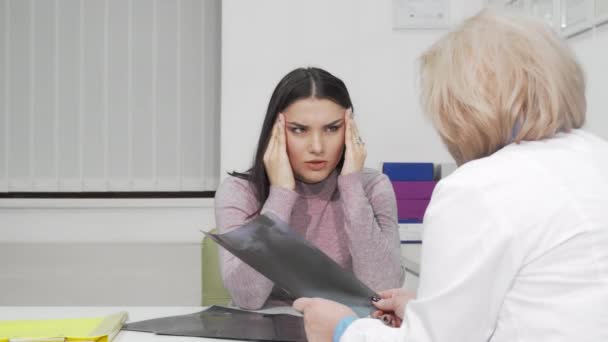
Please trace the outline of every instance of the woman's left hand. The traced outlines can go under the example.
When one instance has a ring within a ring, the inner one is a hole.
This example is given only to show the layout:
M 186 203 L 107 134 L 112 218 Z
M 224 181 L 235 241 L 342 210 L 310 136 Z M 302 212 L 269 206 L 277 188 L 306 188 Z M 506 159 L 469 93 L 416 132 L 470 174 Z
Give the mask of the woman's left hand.
M 364 165 L 367 154 L 365 144 L 361 138 L 355 122 L 353 118 L 352 109 L 348 109 L 345 114 L 345 124 L 346 128 L 345 135 L 345 158 L 341 173 L 343 175 L 357 172 L 362 170 Z
M 306 334 L 309 342 L 327 341 L 331 341 L 333 337 L 334 331 L 337 325 L 343 318 L 352 316 L 357 317 L 356 313 L 348 307 L 342 304 L 333 301 L 320 298 L 299 298 L 293 303 L 293 307 L 297 310 L 303 313 Z

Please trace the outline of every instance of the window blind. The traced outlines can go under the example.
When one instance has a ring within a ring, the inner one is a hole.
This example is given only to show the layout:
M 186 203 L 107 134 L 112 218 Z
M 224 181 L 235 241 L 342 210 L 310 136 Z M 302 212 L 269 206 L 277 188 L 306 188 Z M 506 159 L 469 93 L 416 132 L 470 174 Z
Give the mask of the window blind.
M 215 191 L 219 176 L 220 44 L 221 2 L 216 0 L 0 0 L 0 192 L 182 191 Z

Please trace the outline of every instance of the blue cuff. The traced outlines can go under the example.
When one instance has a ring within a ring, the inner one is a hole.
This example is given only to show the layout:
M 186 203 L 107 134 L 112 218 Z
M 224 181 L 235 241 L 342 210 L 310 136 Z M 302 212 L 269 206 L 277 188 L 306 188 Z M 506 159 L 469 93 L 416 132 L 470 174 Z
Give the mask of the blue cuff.
M 334 332 L 332 341 L 335 342 L 339 342 L 340 339 L 346 330 L 350 325 L 351 323 L 355 321 L 359 317 L 349 316 L 340 320 L 335 329 Z

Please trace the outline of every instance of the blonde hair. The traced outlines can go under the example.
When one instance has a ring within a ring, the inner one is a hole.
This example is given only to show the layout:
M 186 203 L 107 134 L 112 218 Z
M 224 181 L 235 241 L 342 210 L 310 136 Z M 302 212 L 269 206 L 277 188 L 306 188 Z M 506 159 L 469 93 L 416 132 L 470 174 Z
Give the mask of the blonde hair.
M 585 81 L 583 72 L 572 52 L 563 40 L 541 22 L 531 18 L 496 14 L 489 10 L 485 10 L 464 22 L 459 28 L 443 37 L 421 56 L 421 99 L 424 110 L 430 116 L 437 131 L 458 164 L 490 155 L 509 143 L 525 140 L 538 140 L 551 137 L 560 132 L 565 132 L 583 125 L 586 113 Z

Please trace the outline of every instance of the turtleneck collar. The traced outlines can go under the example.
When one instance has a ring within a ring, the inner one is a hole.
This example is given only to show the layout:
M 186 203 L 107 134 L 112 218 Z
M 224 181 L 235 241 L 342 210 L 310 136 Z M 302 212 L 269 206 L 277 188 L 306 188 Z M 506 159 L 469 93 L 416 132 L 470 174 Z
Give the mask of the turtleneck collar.
M 334 192 L 337 186 L 338 171 L 334 170 L 328 177 L 320 182 L 312 184 L 296 180 L 296 186 L 295 190 L 300 196 L 309 198 L 314 197 L 325 199 L 330 199 Z

